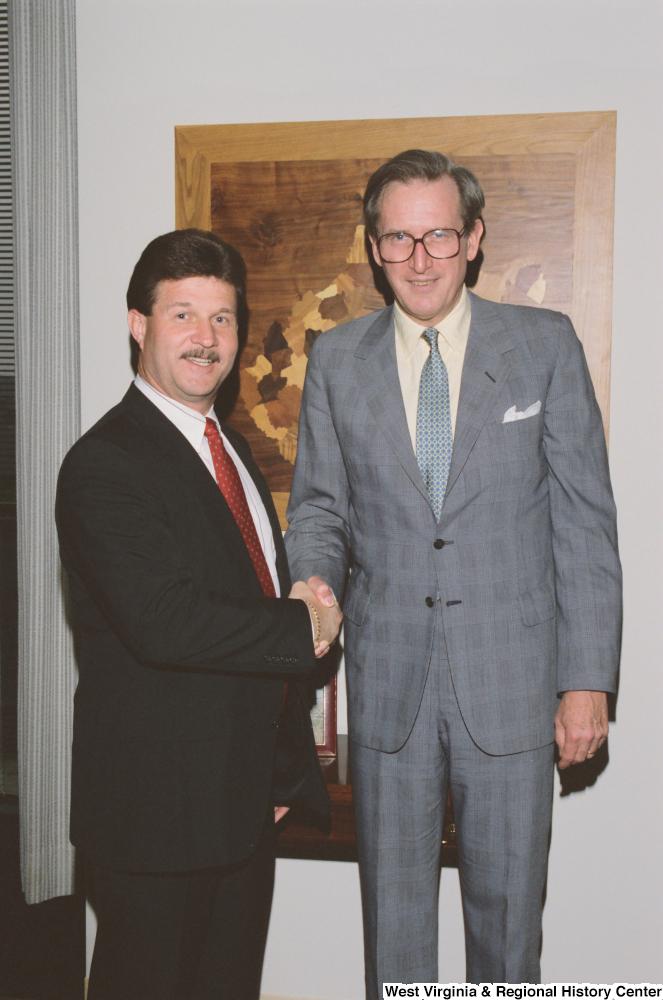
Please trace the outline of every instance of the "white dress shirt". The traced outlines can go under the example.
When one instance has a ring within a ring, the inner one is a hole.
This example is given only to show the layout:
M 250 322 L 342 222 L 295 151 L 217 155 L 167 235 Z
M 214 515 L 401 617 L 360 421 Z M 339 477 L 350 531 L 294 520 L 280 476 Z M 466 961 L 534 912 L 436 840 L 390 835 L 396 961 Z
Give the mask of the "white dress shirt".
M 276 565 L 276 552 L 272 530 L 264 505 L 254 482 L 232 445 L 222 431 L 212 407 L 206 416 L 161 393 L 137 375 L 134 384 L 174 425 L 183 435 L 201 458 L 211 475 L 217 481 L 209 444 L 205 435 L 206 417 L 213 419 L 219 429 L 226 449 L 235 464 L 242 483 L 256 530 L 274 585 L 276 596 L 280 597 L 280 589 Z
M 416 425 L 420 377 L 425 362 L 430 354 L 429 346 L 422 336 L 424 328 L 406 315 L 396 301 L 394 309 L 396 355 L 399 377 L 412 444 L 416 455 Z M 463 284 L 460 300 L 451 312 L 435 327 L 438 331 L 438 347 L 448 373 L 452 430 L 455 435 L 456 421 L 463 365 L 471 321 L 471 302 Z

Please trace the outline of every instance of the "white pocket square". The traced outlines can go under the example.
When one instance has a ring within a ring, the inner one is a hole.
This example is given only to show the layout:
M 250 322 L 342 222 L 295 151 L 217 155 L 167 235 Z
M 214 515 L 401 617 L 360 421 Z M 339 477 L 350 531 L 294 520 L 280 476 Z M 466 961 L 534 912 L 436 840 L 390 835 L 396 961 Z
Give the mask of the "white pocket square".
M 515 405 L 505 412 L 502 423 L 506 423 L 514 421 L 526 419 L 537 415 L 541 409 L 541 401 L 539 400 L 523 411 L 518 411 Z

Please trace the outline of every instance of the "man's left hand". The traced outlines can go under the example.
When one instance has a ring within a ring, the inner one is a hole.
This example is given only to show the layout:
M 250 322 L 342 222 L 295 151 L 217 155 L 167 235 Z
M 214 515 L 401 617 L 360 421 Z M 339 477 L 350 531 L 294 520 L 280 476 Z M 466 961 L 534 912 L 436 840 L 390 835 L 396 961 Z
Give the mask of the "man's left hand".
M 598 749 L 606 740 L 608 733 L 608 714 L 606 693 L 601 691 L 586 690 L 584 691 L 568 691 L 564 693 L 554 721 L 556 734 L 556 742 L 560 752 L 559 767 L 563 769 L 569 766 L 592 758 Z
M 286 815 L 290 807 L 286 806 L 274 806 L 274 822 L 277 823 Z

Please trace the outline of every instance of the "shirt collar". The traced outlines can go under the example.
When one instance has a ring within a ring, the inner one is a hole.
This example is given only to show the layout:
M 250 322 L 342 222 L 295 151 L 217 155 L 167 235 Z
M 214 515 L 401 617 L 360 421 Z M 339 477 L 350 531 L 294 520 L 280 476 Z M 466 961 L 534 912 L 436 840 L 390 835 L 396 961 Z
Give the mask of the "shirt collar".
M 185 437 L 197 452 L 201 451 L 207 417 L 211 418 L 220 427 L 212 406 L 207 415 L 202 415 L 184 404 L 165 395 L 145 381 L 138 373 L 133 384 L 170 420 Z
M 465 284 L 463 285 L 459 301 L 450 313 L 434 327 L 453 350 L 459 353 L 463 353 L 466 347 L 471 311 L 471 305 Z M 394 318 L 396 333 L 400 341 L 404 355 L 409 358 L 414 351 L 421 337 L 424 328 L 409 317 L 401 308 L 398 302 L 394 302 Z

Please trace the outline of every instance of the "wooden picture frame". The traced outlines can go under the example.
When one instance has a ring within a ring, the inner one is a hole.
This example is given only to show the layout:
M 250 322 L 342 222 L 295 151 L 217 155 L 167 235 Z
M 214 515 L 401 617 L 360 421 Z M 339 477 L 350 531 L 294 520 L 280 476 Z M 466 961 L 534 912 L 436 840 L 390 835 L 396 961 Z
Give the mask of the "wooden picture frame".
M 246 184 L 251 171 L 256 177 L 256 195 L 272 182 L 276 167 L 300 164 L 300 172 L 325 165 L 327 184 L 335 163 L 347 173 L 355 162 L 363 178 L 367 161 L 382 161 L 406 148 L 437 148 L 473 169 L 486 188 L 486 237 L 482 244 L 484 259 L 475 291 L 487 298 L 509 300 L 561 309 L 569 314 L 584 346 L 607 434 L 609 425 L 609 405 L 616 112 L 604 111 L 531 115 L 182 126 L 175 128 L 176 227 L 214 228 L 213 218 L 229 217 L 222 234 L 243 251 L 249 267 L 249 299 L 252 310 L 257 296 L 250 286 L 262 264 L 271 275 L 288 243 L 287 219 L 279 234 L 283 205 L 242 220 L 242 210 L 225 196 L 233 183 Z M 290 430 L 267 428 L 269 434 L 284 435 L 286 440 L 270 440 L 238 407 L 230 420 L 249 438 L 254 454 L 269 483 L 283 528 L 296 446 L 297 387 L 287 387 Z M 541 274 L 524 292 L 518 286 L 532 278 L 538 259 L 547 255 L 557 268 L 564 288 L 550 299 L 542 291 Z M 266 334 L 267 317 L 262 329 L 250 332 L 242 375 L 254 364 Z M 308 294 L 307 280 L 298 281 L 295 262 L 285 264 L 291 301 Z M 343 191 L 352 212 L 360 213 L 361 183 L 354 191 L 345 176 Z M 316 233 L 311 218 L 311 248 L 334 236 L 337 227 L 331 224 Z M 231 172 L 220 195 L 212 191 L 213 176 L 225 166 Z M 273 279 L 267 297 L 277 295 L 284 281 Z M 538 225 L 537 246 L 530 251 L 527 242 Z M 255 398 L 255 383 L 268 364 L 263 357 L 251 391 Z M 302 341 L 293 352 L 305 368 Z M 336 324 L 333 315 L 317 325 L 320 329 Z M 334 281 L 336 261 L 330 267 L 326 280 Z M 300 201 L 300 216 L 307 217 L 307 205 Z M 373 297 L 365 311 L 380 305 Z M 299 260 L 306 260 L 307 252 L 300 247 Z M 284 317 L 276 306 L 270 316 Z M 500 198 L 506 205 L 500 217 Z

